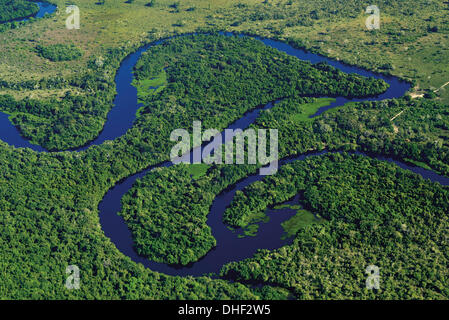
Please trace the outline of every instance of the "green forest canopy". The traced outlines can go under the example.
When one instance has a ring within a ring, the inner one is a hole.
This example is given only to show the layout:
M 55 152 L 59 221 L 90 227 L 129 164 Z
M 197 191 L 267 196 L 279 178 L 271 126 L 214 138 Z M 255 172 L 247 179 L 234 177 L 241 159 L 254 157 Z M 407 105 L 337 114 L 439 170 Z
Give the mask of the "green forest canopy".
M 0 23 L 6 22 L 30 16 L 36 14 L 39 10 L 39 6 L 31 1 L 23 0 L 0 0 Z
M 204 123 L 222 128 L 259 104 L 284 96 L 286 88 L 281 86 L 273 93 L 273 83 L 264 83 L 264 76 L 251 87 L 247 82 L 235 83 L 235 92 L 217 85 L 209 92 L 197 91 L 201 84 L 224 79 L 203 78 L 208 61 L 197 61 L 198 68 L 180 68 L 168 49 L 156 47 L 147 54 L 150 61 L 160 51 L 173 65 L 174 70 L 167 69 L 169 85 L 157 95 L 149 96 L 133 127 L 124 136 L 82 152 L 37 153 L 26 149 L 16 149 L 0 142 L 0 217 L 0 265 L 3 271 L 0 291 L 3 298 L 121 298 L 252 299 L 277 294 L 268 286 L 261 292 L 240 284 L 207 277 L 191 278 L 171 277 L 151 271 L 125 257 L 104 235 L 98 220 L 98 204 L 108 189 L 125 177 L 167 159 L 171 145 L 167 143 L 170 130 L 184 124 L 188 129 L 197 111 L 204 116 Z M 362 281 L 365 258 L 385 244 L 388 250 L 378 256 L 379 261 L 391 261 L 386 255 L 402 254 L 397 258 L 406 268 L 408 259 L 416 262 L 413 269 L 399 269 L 403 273 L 394 281 L 386 274 L 387 285 L 382 297 L 398 297 L 447 298 L 447 269 L 442 270 L 440 263 L 447 263 L 441 237 L 447 224 L 446 214 L 441 212 L 447 204 L 446 189 L 407 174 L 393 166 L 343 155 L 339 158 L 324 157 L 316 160 L 317 170 L 302 169 L 308 174 L 290 175 L 280 185 L 290 186 L 292 177 L 303 179 L 313 187 L 309 194 L 310 209 L 328 211 L 326 217 L 331 223 L 303 229 L 305 241 L 298 232 L 294 245 L 271 252 L 262 252 L 253 259 L 223 268 L 223 275 L 264 281 L 292 290 L 298 297 L 313 298 L 323 292 L 330 297 L 357 297 L 363 289 Z M 302 113 L 305 105 L 318 102 L 312 98 L 304 98 L 293 95 L 262 116 L 254 126 L 280 128 L 281 156 L 321 149 L 360 149 L 416 159 L 447 174 L 447 106 L 428 100 L 410 101 L 403 99 L 353 104 L 311 120 L 303 121 Z M 222 188 L 256 170 L 253 168 L 230 166 L 212 169 L 199 179 L 216 179 L 207 187 Z M 248 54 L 247 59 L 254 53 L 264 57 L 262 45 L 253 40 L 216 37 L 207 41 Z M 2 108 L 10 112 L 21 110 L 40 114 L 51 113 L 47 102 L 34 100 L 17 101 L 3 96 Z M 349 221 L 345 221 L 326 199 L 335 199 L 327 181 L 319 181 L 321 169 L 323 178 L 334 179 L 338 189 L 355 196 L 346 202 Z M 91 88 L 110 88 L 104 101 L 113 96 L 113 83 L 102 82 L 100 76 L 105 70 L 99 67 L 89 76 L 79 80 L 78 85 Z M 66 265 L 77 264 L 81 270 L 81 290 L 69 291 L 64 288 Z M 89 103 L 102 96 L 92 96 L 85 100 L 81 97 L 68 97 L 65 111 L 82 105 L 87 114 L 93 110 L 108 110 Z M 302 72 L 317 75 L 335 74 L 326 66 L 312 66 L 291 60 Z M 375 183 L 386 183 L 387 188 L 380 188 L 374 193 L 355 184 L 355 172 Z M 318 87 L 300 79 L 295 70 L 285 69 L 291 80 L 303 89 L 328 90 L 328 84 Z M 325 256 L 337 257 L 343 249 L 346 274 L 341 274 L 341 264 L 333 264 L 340 276 L 340 282 L 328 281 L 336 272 Z M 392 222 L 375 195 L 397 197 Z M 145 56 L 142 60 L 142 78 L 150 77 L 163 66 L 156 58 L 153 67 L 145 62 Z M 373 246 L 363 252 L 350 246 L 363 244 L 359 234 L 373 234 Z M 125 52 L 115 50 L 107 59 L 104 65 L 117 67 Z M 171 48 L 189 47 L 207 40 L 187 38 L 183 41 L 173 41 Z M 200 103 L 206 94 L 220 104 L 221 113 Z M 222 67 L 228 82 L 237 76 L 226 72 L 227 65 L 211 59 L 215 66 L 211 72 L 218 73 Z M 371 211 L 364 212 L 362 204 L 367 203 L 377 210 L 384 210 L 379 222 L 371 216 Z M 305 258 L 303 273 L 299 272 L 294 261 L 288 261 L 290 255 Z M 397 118 L 398 133 L 394 131 L 389 118 L 405 108 L 404 117 Z M 61 146 L 71 139 L 53 132 L 54 146 Z M 243 96 L 247 100 L 235 110 L 226 107 L 228 103 Z M 334 231 L 348 237 L 348 247 L 338 245 Z M 373 233 L 375 223 L 387 224 L 386 233 Z M 257 268 L 269 259 L 273 272 L 267 275 L 267 268 Z M 404 223 L 415 232 L 410 235 L 395 223 Z M 372 91 L 383 89 L 382 83 L 371 81 Z M 190 81 L 178 82 L 174 79 L 186 79 L 194 74 L 197 87 Z M 361 231 L 353 228 L 355 220 L 366 223 Z M 177 104 L 176 110 L 166 109 L 174 100 Z M 242 71 L 237 81 L 251 76 Z M 421 211 L 424 201 L 428 201 L 428 211 Z M 296 249 L 300 241 L 307 252 Z M 376 298 L 375 293 L 366 293 L 366 298 Z M 146 176 L 142 183 L 151 182 L 151 177 Z M 332 88 L 337 92 L 342 89 L 337 84 Z M 281 71 L 277 76 L 282 80 L 285 76 Z M 407 284 L 398 290 L 396 284 Z M 337 74 L 345 81 L 346 74 Z M 248 93 L 258 87 L 253 96 Z
M 385 82 L 352 74 L 346 74 L 324 64 L 312 65 L 278 51 L 250 38 L 202 35 L 171 39 L 163 45 L 154 47 L 142 55 L 136 66 L 136 80 L 140 83 L 157 76 L 165 68 L 167 83 L 161 92 L 150 95 L 141 95 L 144 107 L 140 110 L 138 124 L 145 118 L 145 126 L 161 123 L 157 135 L 150 138 L 168 142 L 172 130 L 176 128 L 190 128 L 193 121 L 201 119 L 205 127 L 223 129 L 249 110 L 280 98 L 295 95 L 333 95 L 362 96 L 384 91 L 387 87 Z M 188 172 L 180 169 L 161 169 L 160 173 L 153 172 L 135 185 L 123 199 L 122 214 L 133 233 L 137 252 L 155 261 L 182 264 L 196 261 L 217 244 L 206 224 L 206 218 L 213 200 L 223 189 L 244 176 L 249 169 L 227 167 L 228 174 L 217 170 L 193 183 Z M 158 119 L 153 115 L 163 115 L 164 124 Z M 180 189 L 191 191 L 180 193 L 171 191 Z
M 292 290 L 299 299 L 445 299 L 449 296 L 448 245 L 447 231 L 449 227 L 449 188 L 424 180 L 419 176 L 401 169 L 391 163 L 374 160 L 362 156 L 337 153 L 314 157 L 283 166 L 278 173 L 248 187 L 231 204 L 234 214 L 242 217 L 250 213 L 284 201 L 298 193 L 304 194 L 303 206 L 326 219 L 325 223 L 309 225 L 299 229 L 292 244 L 273 251 L 261 250 L 252 258 L 226 265 L 222 270 L 222 275 L 235 280 L 248 280 L 279 285 Z M 366 277 L 365 268 L 374 264 L 381 269 L 381 290 L 367 290 L 365 284 Z

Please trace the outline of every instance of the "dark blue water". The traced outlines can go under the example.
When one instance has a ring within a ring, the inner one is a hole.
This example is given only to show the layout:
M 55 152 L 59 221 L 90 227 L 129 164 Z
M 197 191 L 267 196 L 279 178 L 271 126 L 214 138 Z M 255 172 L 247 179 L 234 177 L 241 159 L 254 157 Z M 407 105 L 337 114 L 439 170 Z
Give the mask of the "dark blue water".
M 47 150 L 38 145 L 34 145 L 20 135 L 19 131 L 12 124 L 9 119 L 9 115 L 4 113 L 0 112 L 0 139 L 5 142 L 9 144 L 18 148 L 23 148 L 27 147 L 40 152 L 46 151 Z
M 109 190 L 99 205 L 99 217 L 104 232 L 122 253 L 128 256 L 134 261 L 145 265 L 153 270 L 173 275 L 200 275 L 206 273 L 216 273 L 226 263 L 251 257 L 259 249 L 274 249 L 289 243 L 290 239 L 282 239 L 284 232 L 280 224 L 294 214 L 294 210 L 286 210 L 281 212 L 269 210 L 268 215 L 271 220 L 267 223 L 261 223 L 257 236 L 240 238 L 241 230 L 237 232 L 232 232 L 222 222 L 223 213 L 232 200 L 236 191 L 264 178 L 264 176 L 254 175 L 246 178 L 216 197 L 211 207 L 207 222 L 218 245 L 200 260 L 188 266 L 173 266 L 149 261 L 145 258 L 138 256 L 133 249 L 133 242 L 131 233 L 123 219 L 117 215 L 121 208 L 121 199 L 125 193 L 129 191 L 136 179 L 144 177 L 154 166 L 125 179 Z M 132 126 L 136 112 L 140 106 L 137 101 L 137 89 L 131 85 L 133 78 L 133 67 L 143 52 L 152 46 L 162 44 L 163 40 L 142 47 L 124 59 L 116 75 L 117 94 L 114 101 L 114 107 L 109 114 L 103 130 L 97 138 L 87 145 L 75 151 L 85 150 L 92 145 L 98 145 L 107 140 L 112 140 L 121 136 Z M 313 63 L 324 61 L 342 71 L 385 80 L 390 86 L 386 92 L 377 96 L 360 99 L 348 99 L 344 97 L 337 97 L 335 103 L 319 110 L 314 116 L 318 115 L 328 109 L 342 105 L 349 101 L 361 101 L 378 100 L 401 97 L 410 88 L 409 84 L 396 78 L 378 74 L 345 64 L 292 47 L 287 44 L 278 41 L 257 38 L 264 43 L 288 54 Z M 19 147 L 29 147 L 37 151 L 44 151 L 42 147 L 31 144 L 18 133 L 17 129 L 12 126 L 6 115 L 0 113 L 0 138 L 12 145 Z M 393 162 L 402 168 L 417 173 L 426 178 L 439 182 L 444 185 L 449 185 L 449 179 L 428 170 L 396 161 L 386 157 L 376 157 L 381 160 Z M 260 110 L 274 107 L 275 101 L 249 112 L 227 128 L 231 129 L 246 128 L 258 118 Z M 323 151 L 282 160 L 279 165 L 313 156 L 318 156 L 327 152 Z M 169 167 L 172 163 L 166 162 L 155 167 Z M 192 158 L 193 151 L 184 157 Z
M 53 4 L 44 2 L 35 2 L 38 4 L 39 8 L 39 10 L 35 17 L 36 18 L 43 18 L 45 15 L 53 13 L 57 8 L 58 7 Z

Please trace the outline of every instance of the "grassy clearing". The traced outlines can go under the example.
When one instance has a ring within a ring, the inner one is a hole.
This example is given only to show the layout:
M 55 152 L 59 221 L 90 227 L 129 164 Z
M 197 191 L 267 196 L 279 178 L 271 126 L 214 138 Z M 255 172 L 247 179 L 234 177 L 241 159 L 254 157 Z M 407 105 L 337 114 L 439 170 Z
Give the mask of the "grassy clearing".
M 132 47 L 174 34 L 193 32 L 198 28 L 206 26 L 206 17 L 216 9 L 234 6 L 228 1 L 216 1 L 212 4 L 205 0 L 183 1 L 176 10 L 170 7 L 175 1 L 158 0 L 153 7 L 145 6 L 150 1 L 144 0 L 137 0 L 132 3 L 127 3 L 121 0 L 108 0 L 102 5 L 97 5 L 96 1 L 84 0 L 77 0 L 70 2 L 80 7 L 80 30 L 68 30 L 65 26 L 65 21 L 69 15 L 65 13 L 66 2 L 61 0 L 50 0 L 59 7 L 53 17 L 39 20 L 22 27 L 0 33 L 0 54 L 2 58 L 0 64 L 0 74 L 3 79 L 14 82 L 21 80 L 46 78 L 59 74 L 66 76 L 79 75 L 88 68 L 88 62 L 99 56 L 103 56 L 109 48 L 126 47 Z M 36 45 L 71 44 L 75 44 L 83 53 L 83 57 L 76 61 L 52 62 L 37 55 L 34 49 Z M 195 6 L 195 10 L 187 10 Z
M 301 108 L 302 113 L 298 113 L 292 114 L 292 119 L 296 122 L 306 122 L 313 121 L 313 119 L 309 117 L 311 116 L 317 112 L 321 107 L 324 107 L 329 105 L 334 102 L 335 102 L 335 98 L 319 98 L 316 102 L 304 104 L 302 110 Z
M 286 234 L 285 236 L 286 238 L 294 236 L 299 230 L 307 226 L 323 222 L 323 219 L 316 218 L 314 214 L 307 210 L 298 209 L 296 215 L 281 224 Z
M 69 90 L 73 95 L 85 94 L 78 89 L 73 87 L 67 87 L 69 88 L 57 89 L 51 89 L 53 90 L 45 89 L 25 90 L 5 89 L 1 90 L 1 94 L 7 94 L 13 96 L 17 100 L 21 100 L 27 97 L 31 99 L 38 99 L 40 100 L 45 99 L 49 99 L 53 98 L 59 100 L 61 100 L 66 94 Z
M 297 205 L 281 204 L 283 205 L 278 205 L 274 207 L 275 210 L 286 209 L 286 208 L 296 210 L 302 209 L 302 206 L 301 205 Z
M 248 223 L 245 227 L 241 228 L 243 229 L 243 233 L 238 236 L 241 238 L 248 236 L 256 236 L 259 229 L 261 223 L 267 223 L 269 222 L 269 218 L 266 214 L 266 212 L 259 212 L 257 213 L 253 213 L 252 215 L 248 216 Z
M 138 93 L 137 95 L 140 103 L 142 102 L 149 96 L 159 92 L 164 88 L 167 82 L 167 75 L 165 70 L 162 70 L 161 73 L 152 78 L 138 81 L 136 80 L 133 81 L 133 85 L 137 88 Z
M 191 164 L 186 166 L 187 169 L 193 179 L 197 179 L 205 175 L 207 171 L 210 167 L 210 165 L 202 163 L 198 164 Z
M 244 230 L 243 234 L 242 234 L 237 237 L 241 238 L 248 237 L 246 236 L 254 237 L 257 235 L 259 228 L 259 224 L 250 224 L 244 228 Z
M 313 224 L 321 223 L 325 220 L 316 217 L 313 213 L 305 209 L 300 205 L 281 204 L 274 207 L 273 210 L 288 209 L 297 210 L 297 212 L 294 216 L 287 220 L 281 223 L 282 226 L 286 234 L 282 237 L 285 239 L 294 236 L 300 229 Z M 251 223 L 244 227 L 242 235 L 239 235 L 239 237 L 256 236 L 261 222 L 268 222 L 269 217 L 264 213 L 262 214 L 254 215 L 251 219 Z

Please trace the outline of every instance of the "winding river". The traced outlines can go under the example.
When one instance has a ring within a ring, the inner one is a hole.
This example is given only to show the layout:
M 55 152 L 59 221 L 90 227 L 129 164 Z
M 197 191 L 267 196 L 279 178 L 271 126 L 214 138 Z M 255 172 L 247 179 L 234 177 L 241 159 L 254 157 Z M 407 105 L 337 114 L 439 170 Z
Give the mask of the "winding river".
M 286 220 L 295 214 L 295 209 L 268 210 L 269 222 L 260 224 L 257 236 L 240 238 L 241 231 L 231 232 L 222 221 L 223 212 L 232 200 L 236 192 L 256 181 L 261 180 L 264 176 L 255 175 L 247 177 L 216 197 L 210 209 L 207 223 L 211 228 L 212 234 L 217 241 L 217 246 L 200 260 L 187 266 L 176 266 L 153 262 L 136 254 L 133 248 L 133 242 L 131 233 L 121 216 L 117 215 L 121 208 L 121 198 L 133 185 L 137 178 L 141 178 L 154 168 L 172 166 L 167 162 L 148 168 L 119 182 L 107 192 L 99 205 L 100 222 L 105 235 L 110 238 L 119 250 L 137 263 L 141 263 L 152 270 L 179 276 L 191 275 L 195 276 L 207 273 L 217 273 L 225 263 L 241 260 L 250 257 L 259 249 L 274 249 L 289 243 L 292 239 L 283 239 L 284 232 L 281 226 L 281 222 Z M 133 68 L 143 52 L 165 40 L 161 40 L 142 47 L 123 60 L 115 78 L 117 93 L 114 102 L 114 107 L 110 112 L 103 130 L 97 138 L 85 146 L 78 148 L 76 152 L 84 150 L 93 145 L 98 145 L 107 140 L 112 140 L 121 136 L 132 126 L 137 110 L 140 106 L 137 100 L 137 89 L 131 85 L 133 78 Z M 349 99 L 342 97 L 337 97 L 335 102 L 318 110 L 314 117 L 319 115 L 328 109 L 343 105 L 350 101 L 373 101 L 401 97 L 410 88 L 409 84 L 396 78 L 375 73 L 298 49 L 279 41 L 254 37 L 269 46 L 301 59 L 315 63 L 324 61 L 342 71 L 385 80 L 390 86 L 387 91 L 379 95 L 361 99 Z M 8 115 L 0 113 L 0 139 L 16 147 L 27 147 L 37 151 L 47 151 L 41 147 L 31 144 L 28 140 L 24 139 L 8 119 Z M 439 175 L 432 171 L 403 163 L 387 157 L 373 156 L 380 160 L 393 162 L 402 168 L 419 174 L 423 177 L 445 185 L 449 185 L 449 178 Z M 245 129 L 256 120 L 261 110 L 273 107 L 275 102 L 249 112 L 227 128 L 238 128 Z M 324 154 L 326 151 L 297 156 L 280 161 L 280 165 L 294 161 Z M 241 36 L 228 33 L 222 33 L 228 36 Z

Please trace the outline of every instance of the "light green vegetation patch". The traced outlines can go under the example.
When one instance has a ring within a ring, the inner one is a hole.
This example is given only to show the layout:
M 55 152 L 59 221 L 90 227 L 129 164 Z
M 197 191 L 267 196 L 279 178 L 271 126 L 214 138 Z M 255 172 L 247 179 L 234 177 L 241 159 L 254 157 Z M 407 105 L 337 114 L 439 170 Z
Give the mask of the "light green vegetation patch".
M 311 212 L 307 210 L 301 209 L 297 211 L 296 215 L 289 219 L 285 221 L 281 224 L 283 228 L 286 233 L 285 237 L 291 237 L 295 235 L 300 229 L 313 224 L 320 223 L 324 222 L 324 220 L 318 218 Z M 298 206 L 293 206 L 296 207 Z
M 240 235 L 239 234 L 239 238 L 243 238 L 247 236 L 252 236 L 252 237 L 256 236 L 259 229 L 259 225 L 257 224 L 250 224 L 244 228 L 244 233 Z
M 187 165 L 187 167 L 186 167 L 188 172 L 192 177 L 193 179 L 197 179 L 205 175 L 210 167 L 210 165 L 202 163 L 200 164 L 195 164 Z
M 405 161 L 410 163 L 416 166 L 423 168 L 427 170 L 432 170 L 432 168 L 428 165 L 425 163 L 424 162 L 411 159 L 404 159 Z
M 167 75 L 164 69 L 159 73 L 155 77 L 138 80 L 134 79 L 132 84 L 136 87 L 138 92 L 137 94 L 139 102 L 143 102 L 149 96 L 157 93 L 163 90 L 167 83 Z
M 285 221 L 281 224 L 283 228 L 286 233 L 283 237 L 283 239 L 291 237 L 295 235 L 299 229 L 314 224 L 324 222 L 325 220 L 318 218 L 311 212 L 307 210 L 302 209 L 302 205 L 295 205 L 284 204 L 273 207 L 275 210 L 282 209 L 287 209 L 297 210 L 296 215 Z M 252 215 L 248 217 L 249 221 L 248 225 L 243 228 L 243 234 L 238 237 L 252 236 L 256 236 L 258 232 L 261 223 L 267 223 L 269 219 L 265 212 L 257 212 Z
M 312 118 L 309 117 L 313 115 L 322 107 L 324 107 L 329 105 L 334 102 L 335 102 L 335 98 L 320 98 L 315 101 L 310 103 L 303 104 L 299 112 L 297 113 L 292 114 L 292 120 L 297 122 L 312 121 Z
M 282 205 L 278 205 L 273 208 L 276 210 L 288 208 L 290 209 L 297 210 L 302 209 L 302 206 L 300 205 L 280 204 Z
M 256 236 L 259 230 L 260 224 L 263 223 L 268 223 L 270 218 L 267 216 L 265 212 L 261 211 L 259 212 L 255 212 L 251 215 L 247 217 L 247 225 L 243 227 L 243 235 L 239 235 L 239 237 L 252 236 Z

